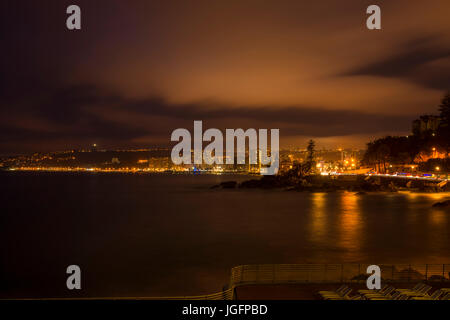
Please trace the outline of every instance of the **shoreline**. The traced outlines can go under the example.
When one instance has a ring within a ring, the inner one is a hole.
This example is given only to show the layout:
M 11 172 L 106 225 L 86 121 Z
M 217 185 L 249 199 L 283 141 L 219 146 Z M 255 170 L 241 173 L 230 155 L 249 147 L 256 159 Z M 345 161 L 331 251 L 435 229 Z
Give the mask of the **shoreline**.
M 239 183 L 236 181 L 225 181 L 211 187 L 213 189 L 263 189 L 272 190 L 276 189 L 285 191 L 308 192 L 325 192 L 325 193 L 346 191 L 355 193 L 361 195 L 368 193 L 386 192 L 387 193 L 407 192 L 418 193 L 441 193 L 450 191 L 450 185 L 447 180 L 409 179 L 402 177 L 401 178 L 386 176 L 360 175 L 350 176 L 329 176 L 313 175 L 302 177 L 288 177 L 281 175 L 276 176 L 264 176 L 259 179 L 251 179 Z
M 203 171 L 195 172 L 191 171 L 171 170 L 163 170 L 141 169 L 134 168 L 112 169 L 88 168 L 45 168 L 24 167 L 20 168 L 0 168 L 0 172 L 35 172 L 58 173 L 89 173 L 93 174 L 98 173 L 104 173 L 108 174 L 123 173 L 151 174 L 181 175 L 211 175 L 215 176 L 220 175 L 235 175 L 256 176 L 260 176 L 260 174 L 242 171 L 222 171 L 218 172 L 210 171 Z
M 139 169 L 124 168 L 122 169 L 78 168 L 61 168 L 22 167 L 18 168 L 0 168 L 0 172 L 53 173 L 74 173 L 97 174 L 142 174 L 157 175 L 228 176 L 246 176 L 251 179 L 239 182 L 235 180 L 224 181 L 218 184 L 208 187 L 211 189 L 232 189 L 241 190 L 256 189 L 289 192 L 329 193 L 340 192 L 353 192 L 357 195 L 374 194 L 388 194 L 403 193 L 426 194 L 438 194 L 450 192 L 450 183 L 446 183 L 442 189 L 436 186 L 441 182 L 445 182 L 450 181 L 436 178 L 397 177 L 378 175 L 344 175 L 331 176 L 313 175 L 298 179 L 295 181 L 287 180 L 282 175 L 270 176 L 262 176 L 258 173 L 245 172 L 241 171 L 226 171 L 222 172 L 204 171 L 200 172 L 184 171 Z M 411 183 L 410 187 L 405 186 L 409 183 Z

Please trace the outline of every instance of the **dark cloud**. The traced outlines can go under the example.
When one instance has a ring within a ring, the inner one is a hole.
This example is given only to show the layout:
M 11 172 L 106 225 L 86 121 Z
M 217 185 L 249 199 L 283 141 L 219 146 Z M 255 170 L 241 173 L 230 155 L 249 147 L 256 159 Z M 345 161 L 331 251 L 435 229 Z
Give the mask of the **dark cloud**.
M 446 38 L 441 35 L 433 35 L 429 36 L 423 36 L 409 40 L 404 43 L 395 50 L 392 55 L 384 59 L 354 68 L 348 72 L 343 73 L 344 76 L 358 76 L 363 75 L 387 77 L 400 78 L 405 78 L 431 88 L 446 90 L 450 88 L 450 63 L 440 66 L 441 65 L 434 66 L 433 62 L 444 60 L 450 62 L 450 45 L 446 42 Z
M 130 102 L 125 108 L 130 112 L 137 112 L 141 114 L 154 115 L 170 118 L 175 118 L 192 121 L 197 120 L 204 120 L 208 126 L 211 123 L 233 128 L 243 124 L 249 124 L 253 127 L 268 128 L 278 125 L 282 130 L 284 135 L 300 135 L 322 137 L 374 133 L 388 131 L 395 131 L 399 126 L 403 127 L 408 126 L 412 118 L 401 116 L 366 113 L 354 110 L 329 110 L 319 107 L 297 105 L 288 107 L 270 106 L 244 106 L 240 107 L 217 104 L 184 104 L 180 105 L 167 103 L 163 98 L 155 98 L 136 102 Z
M 91 85 L 80 85 L 68 87 L 59 88 L 45 95 L 32 98 L 26 103 L 19 101 L 11 106 L 14 111 L 2 112 L 2 125 L 0 131 L 0 144 L 7 149 L 13 144 L 17 144 L 36 141 L 44 141 L 51 145 L 52 141 L 67 141 L 66 149 L 74 147 L 71 143 L 78 142 L 75 146 L 88 145 L 95 141 L 107 146 L 113 146 L 130 144 L 135 146 L 145 144 L 136 142 L 150 135 L 158 138 L 159 144 L 170 145 L 170 132 L 181 126 L 192 130 L 193 120 L 203 120 L 205 128 L 216 127 L 223 130 L 227 128 L 279 128 L 282 137 L 293 136 L 313 136 L 318 137 L 341 136 L 356 134 L 365 134 L 396 130 L 400 126 L 408 126 L 411 119 L 390 115 L 370 114 L 352 110 L 328 110 L 319 107 L 297 106 L 284 107 L 274 106 L 243 106 L 239 107 L 210 102 L 185 104 L 168 103 L 163 97 L 153 97 L 146 99 L 132 99 L 100 89 Z M 29 122 L 22 122 L 21 118 L 26 114 Z M 35 123 L 41 123 L 41 126 L 35 127 Z
M 17 144 L 33 142 L 40 148 L 47 149 L 38 142 L 43 141 L 51 146 L 52 141 L 67 140 L 66 148 L 69 149 L 75 145 L 70 145 L 75 142 L 76 146 L 89 145 L 94 141 L 115 141 L 119 143 L 147 134 L 153 133 L 150 127 L 144 130 L 131 124 L 112 122 L 89 112 L 89 107 L 105 104 L 111 105 L 112 101 L 117 102 L 115 98 L 104 94 L 94 86 L 83 85 L 60 88 L 35 96 L 27 96 L 26 102 L 19 98 L 15 101 L 9 101 L 9 108 L 1 110 L 0 143 L 4 145 L 6 149 L 10 149 L 12 145 L 17 147 Z

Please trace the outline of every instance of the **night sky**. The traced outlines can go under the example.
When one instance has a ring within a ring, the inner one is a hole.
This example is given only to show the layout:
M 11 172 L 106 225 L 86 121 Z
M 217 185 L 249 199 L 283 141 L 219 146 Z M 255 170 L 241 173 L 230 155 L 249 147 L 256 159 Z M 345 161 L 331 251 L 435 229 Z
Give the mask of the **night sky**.
M 280 128 L 280 146 L 303 145 L 309 138 L 316 139 L 319 147 L 363 147 L 369 140 L 388 134 L 409 134 L 412 120 L 423 113 L 436 113 L 441 98 L 450 87 L 450 0 L 365 1 L 359 0 L 333 1 L 320 0 L 260 1 L 240 0 L 177 1 L 61 0 L 47 1 L 1 0 L 0 154 L 73 149 L 97 143 L 101 148 L 144 147 L 170 144 L 170 133 L 181 126 L 193 130 L 193 120 L 203 120 L 204 128 Z M 365 10 L 370 3 L 380 5 L 382 12 L 382 30 L 367 31 Z M 79 32 L 66 30 L 66 7 L 71 4 L 80 5 L 82 13 L 82 28 Z

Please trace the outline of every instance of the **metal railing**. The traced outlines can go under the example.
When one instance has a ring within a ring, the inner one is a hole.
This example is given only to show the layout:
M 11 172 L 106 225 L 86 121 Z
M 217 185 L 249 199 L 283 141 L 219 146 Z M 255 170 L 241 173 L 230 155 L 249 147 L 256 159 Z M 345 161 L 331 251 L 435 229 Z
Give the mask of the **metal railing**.
M 234 288 L 230 288 L 221 292 L 211 294 L 195 296 L 188 296 L 166 297 L 154 297 L 146 298 L 146 300 L 233 300 L 234 298 Z
M 276 284 L 293 283 L 357 282 L 365 282 L 369 275 L 365 272 L 370 264 L 263 264 L 261 265 L 243 265 L 232 268 L 230 283 L 230 288 L 247 284 L 265 284 L 272 283 Z M 394 282 L 435 281 L 450 281 L 450 264 L 379 264 L 381 272 L 382 281 Z

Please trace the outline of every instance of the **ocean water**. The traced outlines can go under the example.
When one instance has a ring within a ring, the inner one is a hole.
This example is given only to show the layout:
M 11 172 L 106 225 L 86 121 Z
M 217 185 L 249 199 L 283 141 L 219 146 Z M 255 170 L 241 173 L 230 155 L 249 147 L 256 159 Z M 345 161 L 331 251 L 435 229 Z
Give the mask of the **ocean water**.
M 273 190 L 231 190 L 209 189 L 212 185 L 229 180 L 241 181 L 250 178 L 245 176 L 63 173 L 0 172 L 0 297 L 116 297 L 193 295 L 217 292 L 228 282 L 231 267 L 238 265 L 264 263 L 450 263 L 450 209 L 431 208 L 434 202 L 450 199 L 450 194 L 381 193 L 360 195 L 348 192 L 326 193 L 304 193 Z M 66 287 L 66 267 L 73 264 L 80 265 L 82 273 L 82 290 L 69 291 Z

